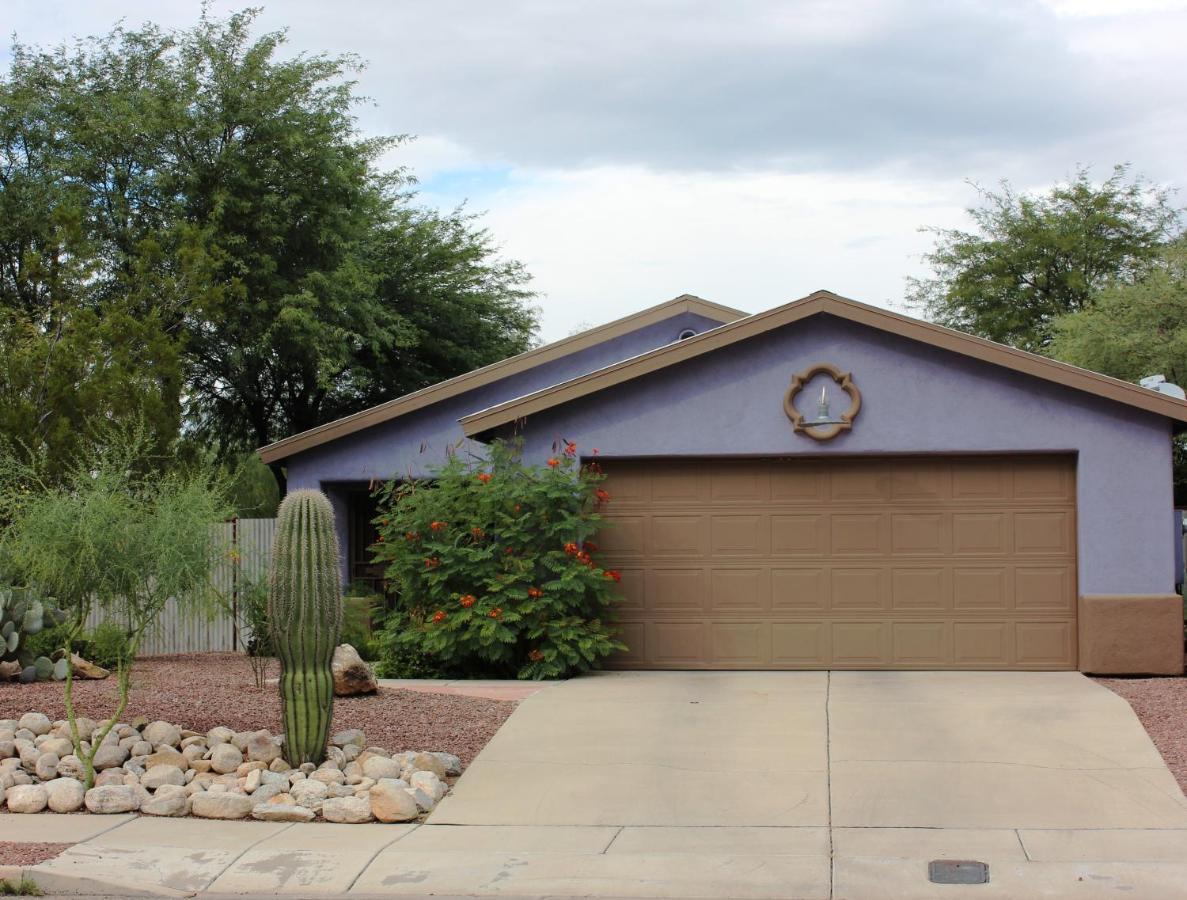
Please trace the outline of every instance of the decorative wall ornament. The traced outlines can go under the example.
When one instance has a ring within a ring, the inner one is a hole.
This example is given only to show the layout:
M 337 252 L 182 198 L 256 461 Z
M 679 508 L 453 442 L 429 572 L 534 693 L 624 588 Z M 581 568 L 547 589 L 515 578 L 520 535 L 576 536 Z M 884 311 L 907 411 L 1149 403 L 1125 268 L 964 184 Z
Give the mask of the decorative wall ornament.
M 819 441 L 827 441 L 850 429 L 861 408 L 861 394 L 852 381 L 851 373 L 841 372 L 837 367 L 823 363 L 811 367 L 794 376 L 784 397 L 784 409 L 792 423 L 795 431 Z M 847 410 L 835 417 L 831 414 L 827 386 L 822 387 L 815 416 L 807 417 L 796 407 L 796 400 L 810 382 L 819 375 L 827 375 L 851 400 Z

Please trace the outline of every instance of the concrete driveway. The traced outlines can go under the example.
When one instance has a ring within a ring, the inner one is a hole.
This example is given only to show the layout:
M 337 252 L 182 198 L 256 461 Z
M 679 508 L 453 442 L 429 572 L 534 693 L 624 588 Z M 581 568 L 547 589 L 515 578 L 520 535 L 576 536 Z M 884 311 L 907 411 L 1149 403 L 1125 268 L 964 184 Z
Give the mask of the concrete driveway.
M 1187 879 L 1187 801 L 1126 702 L 1077 673 L 646 672 L 597 674 L 555 686 L 524 701 L 417 835 L 442 850 L 437 869 L 418 868 L 418 888 L 457 893 L 723 897 L 949 897 L 956 888 L 928 882 L 927 863 L 936 859 L 972 859 L 990 864 L 990 884 L 976 888 L 977 897 L 1104 896 L 1181 897 Z M 405 874 L 413 845 L 402 841 L 377 858 L 390 886 Z M 443 850 L 466 844 L 483 848 L 451 862 Z

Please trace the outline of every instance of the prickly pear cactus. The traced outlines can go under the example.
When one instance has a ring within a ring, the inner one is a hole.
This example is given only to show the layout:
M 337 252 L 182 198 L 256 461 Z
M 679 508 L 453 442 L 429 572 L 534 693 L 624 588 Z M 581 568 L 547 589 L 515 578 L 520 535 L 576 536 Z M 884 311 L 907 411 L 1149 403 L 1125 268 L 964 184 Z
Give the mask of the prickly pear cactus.
M 49 599 L 43 600 L 26 588 L 7 586 L 0 588 L 0 662 L 20 665 L 20 681 L 27 682 L 56 678 L 58 669 L 47 657 L 35 657 L 26 650 L 24 644 L 27 637 L 60 623 L 64 616 Z
M 273 544 L 267 612 L 276 650 L 282 664 L 280 689 L 285 736 L 285 758 L 294 767 L 306 762 L 318 764 L 323 760 L 332 716 L 333 693 L 332 660 L 342 623 L 342 602 L 339 575 L 339 549 L 334 527 L 333 510 L 327 497 L 319 491 L 301 490 L 291 492 L 279 507 Z

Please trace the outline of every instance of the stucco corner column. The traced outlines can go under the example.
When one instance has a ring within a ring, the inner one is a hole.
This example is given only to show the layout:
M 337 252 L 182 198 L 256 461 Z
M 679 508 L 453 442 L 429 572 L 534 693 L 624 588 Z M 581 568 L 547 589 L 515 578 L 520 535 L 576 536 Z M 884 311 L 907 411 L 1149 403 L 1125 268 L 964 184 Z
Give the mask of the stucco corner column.
M 1184 670 L 1184 599 L 1176 594 L 1149 595 L 1086 595 L 1079 598 L 1079 667 L 1082 672 L 1097 674 L 1181 675 Z

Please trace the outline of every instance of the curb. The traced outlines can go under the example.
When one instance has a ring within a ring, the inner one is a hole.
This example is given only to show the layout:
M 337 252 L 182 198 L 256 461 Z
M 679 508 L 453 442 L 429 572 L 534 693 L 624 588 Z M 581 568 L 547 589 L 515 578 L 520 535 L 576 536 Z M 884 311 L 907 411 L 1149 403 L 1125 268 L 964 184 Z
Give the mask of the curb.
M 160 885 L 147 885 L 143 882 L 130 883 L 87 876 L 65 874 L 51 869 L 42 870 L 39 865 L 23 869 L 24 876 L 34 881 L 41 890 L 48 894 L 72 894 L 92 896 L 105 895 L 187 898 L 195 896 L 197 892 L 177 890 Z

